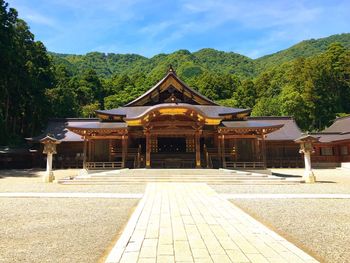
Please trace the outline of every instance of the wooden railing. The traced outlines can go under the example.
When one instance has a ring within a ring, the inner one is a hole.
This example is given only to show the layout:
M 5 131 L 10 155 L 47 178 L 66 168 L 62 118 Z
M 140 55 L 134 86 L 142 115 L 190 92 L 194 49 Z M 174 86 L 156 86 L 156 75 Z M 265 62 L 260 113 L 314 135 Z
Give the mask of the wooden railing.
M 233 169 L 240 169 L 255 168 L 262 169 L 260 168 L 265 168 L 265 166 L 263 162 L 228 162 L 227 160 L 226 165 L 226 167 L 224 168 Z
M 304 165 L 303 161 L 302 156 L 299 158 L 281 158 L 267 159 L 267 166 L 273 168 L 296 168 L 303 167 Z
M 204 149 L 206 161 L 207 163 L 207 168 L 213 168 L 213 157 L 216 158 L 214 157 L 218 158 L 218 149 L 216 148 L 209 148 L 205 147 Z
M 194 168 L 195 166 L 195 161 L 193 160 L 185 160 L 169 158 L 170 159 L 155 159 L 151 160 L 151 163 L 152 167 L 157 168 Z
M 96 170 L 97 169 L 121 169 L 122 167 L 122 162 L 86 162 L 86 169 Z

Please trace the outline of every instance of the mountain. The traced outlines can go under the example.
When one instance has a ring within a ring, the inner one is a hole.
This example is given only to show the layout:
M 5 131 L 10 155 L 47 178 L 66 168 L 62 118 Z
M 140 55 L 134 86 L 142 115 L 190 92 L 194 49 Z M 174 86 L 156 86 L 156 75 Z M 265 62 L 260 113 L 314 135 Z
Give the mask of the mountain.
M 345 48 L 350 48 L 350 33 L 344 33 L 323 38 L 306 40 L 299 43 L 289 48 L 254 60 L 248 57 L 232 52 L 226 52 L 208 48 L 202 49 L 192 53 L 187 50 L 181 50 L 168 54 L 159 54 L 151 58 L 147 58 L 136 54 L 121 54 L 94 52 L 88 53 L 85 55 L 72 55 L 66 54 L 50 53 L 56 63 L 64 63 L 70 71 L 74 73 L 80 72 L 90 68 L 94 69 L 98 75 L 105 77 L 109 77 L 115 74 L 130 74 L 140 72 L 152 75 L 156 75 L 155 78 L 159 77 L 159 72 L 164 72 L 171 63 L 185 79 L 198 75 L 204 71 L 209 71 L 215 73 L 222 73 L 233 74 L 245 78 L 254 76 L 266 69 L 292 60 L 299 57 L 310 57 L 324 52 L 331 43 L 336 42 L 340 42 Z
M 262 57 L 255 60 L 256 71 L 260 72 L 270 67 L 282 64 L 282 63 L 287 62 L 299 57 L 310 57 L 324 52 L 331 43 L 337 42 L 341 44 L 346 48 L 350 48 L 350 33 L 344 33 L 330 36 L 325 38 L 305 40 L 287 49 L 268 55 Z

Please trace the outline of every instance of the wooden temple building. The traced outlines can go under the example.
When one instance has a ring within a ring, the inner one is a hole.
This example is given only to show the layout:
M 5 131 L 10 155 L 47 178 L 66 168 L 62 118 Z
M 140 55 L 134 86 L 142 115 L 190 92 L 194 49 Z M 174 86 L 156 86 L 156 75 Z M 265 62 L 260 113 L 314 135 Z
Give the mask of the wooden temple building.
M 301 132 L 293 118 L 289 117 L 250 117 L 251 110 L 221 106 L 188 86 L 177 75 L 171 67 L 165 77 L 141 96 L 121 107 L 109 110 L 99 110 L 95 112 L 98 118 L 82 119 L 59 119 L 51 120 L 46 130 L 42 135 L 30 139 L 34 144 L 44 136 L 49 133 L 62 142 L 57 148 L 54 164 L 57 168 L 74 167 L 84 167 L 88 169 L 151 168 L 219 168 L 244 169 L 262 169 L 268 167 L 302 167 L 303 163 L 299 151 L 299 145 L 293 141 L 301 136 Z M 342 145 L 337 152 L 344 154 L 349 158 L 349 142 L 346 150 Z M 318 149 L 320 154 L 329 153 L 329 150 L 323 151 L 321 142 Z M 328 136 L 337 136 L 334 130 L 331 125 Z M 339 143 L 329 145 L 335 149 Z M 322 163 L 333 158 L 321 159 Z M 346 138 L 350 142 L 349 134 Z

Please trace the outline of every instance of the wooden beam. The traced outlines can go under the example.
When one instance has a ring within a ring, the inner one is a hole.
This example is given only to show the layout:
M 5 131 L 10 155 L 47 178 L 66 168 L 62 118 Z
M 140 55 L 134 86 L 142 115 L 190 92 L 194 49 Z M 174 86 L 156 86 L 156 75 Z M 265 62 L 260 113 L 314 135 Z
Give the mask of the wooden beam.
M 99 140 L 112 139 L 122 139 L 123 135 L 117 136 L 112 135 L 114 136 L 107 135 L 105 136 L 101 135 L 98 135 L 96 136 L 86 136 L 86 138 L 91 139 L 97 140 L 101 139 Z
M 152 134 L 157 135 L 174 135 L 178 136 L 183 135 L 193 135 L 195 134 L 195 130 L 191 129 L 192 130 L 183 130 L 179 128 L 178 129 L 174 129 L 168 130 L 169 129 L 156 130 L 152 130 Z
M 253 138 L 258 138 L 258 135 L 235 135 L 225 134 L 225 138 L 228 139 L 235 139 L 239 138 L 237 139 Z

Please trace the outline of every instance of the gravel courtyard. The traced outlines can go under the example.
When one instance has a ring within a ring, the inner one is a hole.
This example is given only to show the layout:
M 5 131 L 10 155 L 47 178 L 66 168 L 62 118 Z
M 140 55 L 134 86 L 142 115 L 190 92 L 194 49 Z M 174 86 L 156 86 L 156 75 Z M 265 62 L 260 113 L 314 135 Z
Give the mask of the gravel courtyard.
M 235 194 L 242 193 L 267 193 L 271 194 L 290 193 L 299 193 L 320 194 L 324 193 L 331 194 L 350 194 L 350 170 L 332 169 L 314 169 L 314 172 L 318 181 L 316 184 L 305 184 L 283 185 L 210 185 L 213 189 L 219 193 L 231 193 Z M 304 169 L 271 169 L 273 173 L 282 176 L 291 176 L 298 177 L 302 176 Z
M 335 263 L 341 263 L 350 262 L 350 251 L 349 247 L 350 241 L 350 200 L 320 199 L 309 199 L 293 200 L 289 199 L 281 200 L 271 199 L 265 200 L 236 200 L 231 201 L 240 207 L 245 211 L 286 238 L 293 243 L 304 249 L 312 255 L 324 262 Z
M 0 262 L 98 262 L 104 257 L 110 247 L 116 240 L 138 202 L 136 199 L 63 198 L 0 198 Z M 321 260 L 325 262 L 350 262 L 350 199 L 236 199 L 231 201 L 254 217 Z M 145 189 L 145 184 L 125 185 L 65 185 L 43 183 L 41 179 L 44 171 L 32 170 L 8 170 L 0 172 L 0 192 L 79 192 L 102 193 L 143 193 Z M 318 183 L 314 184 L 274 185 L 209 185 L 219 193 L 240 193 L 244 194 L 255 193 L 271 193 L 350 194 L 350 171 L 335 169 L 314 169 Z M 273 169 L 273 172 L 285 176 L 301 176 L 304 169 Z M 76 175 L 79 170 L 56 170 L 54 175 L 58 178 Z
M 0 198 L 0 262 L 98 262 L 115 242 L 138 202 L 138 199 L 110 199 L 88 198 Z M 62 185 L 55 183 L 48 184 L 42 182 L 43 171 L 35 170 L 1 170 L 0 175 L 0 192 L 73 192 L 114 193 L 143 193 L 145 185 Z M 55 171 L 56 178 L 75 176 L 79 170 L 73 169 L 69 170 L 59 170 Z
M 336 262 L 341 263 L 350 262 L 350 199 L 251 199 L 236 199 L 231 201 L 260 221 L 322 261 L 332 263 Z M 257 185 L 253 186 L 239 185 L 210 185 L 219 193 L 306 193 L 314 194 L 318 193 L 337 194 L 350 194 L 350 171 L 337 169 L 315 169 L 314 171 L 319 182 L 315 184 L 277 185 Z M 273 169 L 272 172 L 287 176 L 288 175 L 299 176 L 303 174 L 303 169 Z
M 65 185 L 54 183 L 46 183 L 42 182 L 42 177 L 45 172 L 40 170 L 30 169 L 28 170 L 0 170 L 0 192 L 89 192 L 122 193 L 143 193 L 145 189 L 145 184 L 129 185 Z M 56 179 L 58 179 L 70 176 L 76 176 L 80 170 L 76 169 L 67 169 L 65 170 L 58 170 L 54 171 Z
M 52 198 L 48 199 L 44 198 L 1 198 L 0 207 L 1 214 L 0 219 L 0 262 L 98 262 L 104 255 L 122 230 L 134 208 L 137 204 L 139 200 L 119 199 L 94 199 Z

